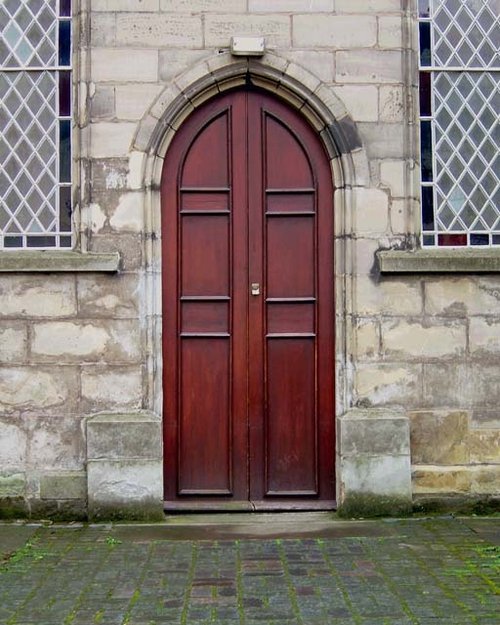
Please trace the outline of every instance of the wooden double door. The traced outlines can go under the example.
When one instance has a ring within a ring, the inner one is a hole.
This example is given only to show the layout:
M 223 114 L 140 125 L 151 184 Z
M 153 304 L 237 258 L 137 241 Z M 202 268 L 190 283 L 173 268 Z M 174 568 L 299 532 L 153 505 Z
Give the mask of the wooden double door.
M 231 91 L 196 110 L 175 135 L 164 164 L 162 181 L 163 361 L 165 489 L 165 508 L 184 509 L 327 509 L 334 506 L 334 395 L 333 192 L 329 162 L 317 135 L 301 116 L 278 100 L 256 90 Z

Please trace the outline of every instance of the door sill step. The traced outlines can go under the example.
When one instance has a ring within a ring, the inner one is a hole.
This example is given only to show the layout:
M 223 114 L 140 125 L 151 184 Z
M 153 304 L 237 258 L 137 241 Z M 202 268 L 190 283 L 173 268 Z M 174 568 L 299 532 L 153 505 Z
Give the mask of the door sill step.
M 337 505 L 335 500 L 318 501 L 297 501 L 292 500 L 272 501 L 243 501 L 239 502 L 217 501 L 164 501 L 164 510 L 169 513 L 182 512 L 212 512 L 216 513 L 239 512 L 285 512 L 332 511 L 336 510 Z

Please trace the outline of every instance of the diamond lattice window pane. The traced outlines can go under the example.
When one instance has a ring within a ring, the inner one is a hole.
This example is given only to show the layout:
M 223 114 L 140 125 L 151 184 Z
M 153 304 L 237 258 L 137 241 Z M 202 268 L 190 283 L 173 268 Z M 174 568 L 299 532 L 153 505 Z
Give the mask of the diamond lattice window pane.
M 18 0 L 12 1 L 0 2 L 0 30 L 2 34 L 2 44 L 0 48 L 0 66 L 12 68 L 33 67 L 45 67 L 54 66 L 57 62 L 57 27 L 56 0 Z
M 3 134 L 2 150 L 9 154 L 3 166 L 3 183 L 0 187 L 0 203 L 4 203 L 11 216 L 4 228 L 6 233 L 19 232 L 40 232 L 50 228 L 57 217 L 56 194 L 47 192 L 56 188 L 58 184 L 57 171 L 57 157 L 56 74 L 40 72 L 12 72 L 4 75 L 2 84 L 6 95 L 0 102 L 0 111 L 7 121 Z M 40 103 L 45 117 L 43 132 L 41 131 L 38 118 L 40 114 Z
M 500 52 L 498 44 L 500 40 L 500 13 L 498 0 L 433 0 L 432 31 L 434 66 L 441 67 L 487 68 L 500 67 Z
M 455 73 L 438 73 L 434 81 L 433 100 L 435 115 L 434 121 L 436 142 L 434 147 L 435 165 L 435 177 L 437 188 L 437 220 L 441 230 L 449 230 L 458 228 L 484 230 L 492 227 L 500 218 L 500 208 L 495 199 L 500 189 L 500 161 L 495 157 L 500 149 L 499 138 L 500 127 L 498 112 L 495 108 L 500 92 L 500 72 L 482 73 L 467 72 Z M 453 212 L 457 218 L 452 217 Z

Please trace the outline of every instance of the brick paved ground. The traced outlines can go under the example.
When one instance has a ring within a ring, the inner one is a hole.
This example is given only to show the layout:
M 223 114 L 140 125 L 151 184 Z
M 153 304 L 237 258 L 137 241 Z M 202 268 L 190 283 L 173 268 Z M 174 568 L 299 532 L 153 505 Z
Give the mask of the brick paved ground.
M 253 528 L 208 530 L 198 522 L 192 527 L 99 525 L 0 526 L 0 551 L 18 548 L 0 564 L 0 625 L 193 625 L 213 623 L 221 625 L 494 625 L 500 624 L 499 585 L 499 519 L 440 519 L 341 523 L 336 521 L 321 525 L 302 523 L 306 533 L 294 539 L 292 523 L 273 526 L 260 522 L 254 527 L 258 539 L 247 538 Z M 188 540 L 201 534 L 209 540 Z

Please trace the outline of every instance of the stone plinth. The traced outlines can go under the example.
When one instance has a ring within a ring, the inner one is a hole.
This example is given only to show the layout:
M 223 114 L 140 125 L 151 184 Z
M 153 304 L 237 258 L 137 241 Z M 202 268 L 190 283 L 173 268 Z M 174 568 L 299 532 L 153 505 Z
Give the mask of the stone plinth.
M 103 413 L 87 418 L 87 465 L 88 501 L 89 519 L 116 519 L 163 520 L 162 492 L 163 488 L 162 468 L 161 421 L 153 412 L 139 412 L 117 414 Z

